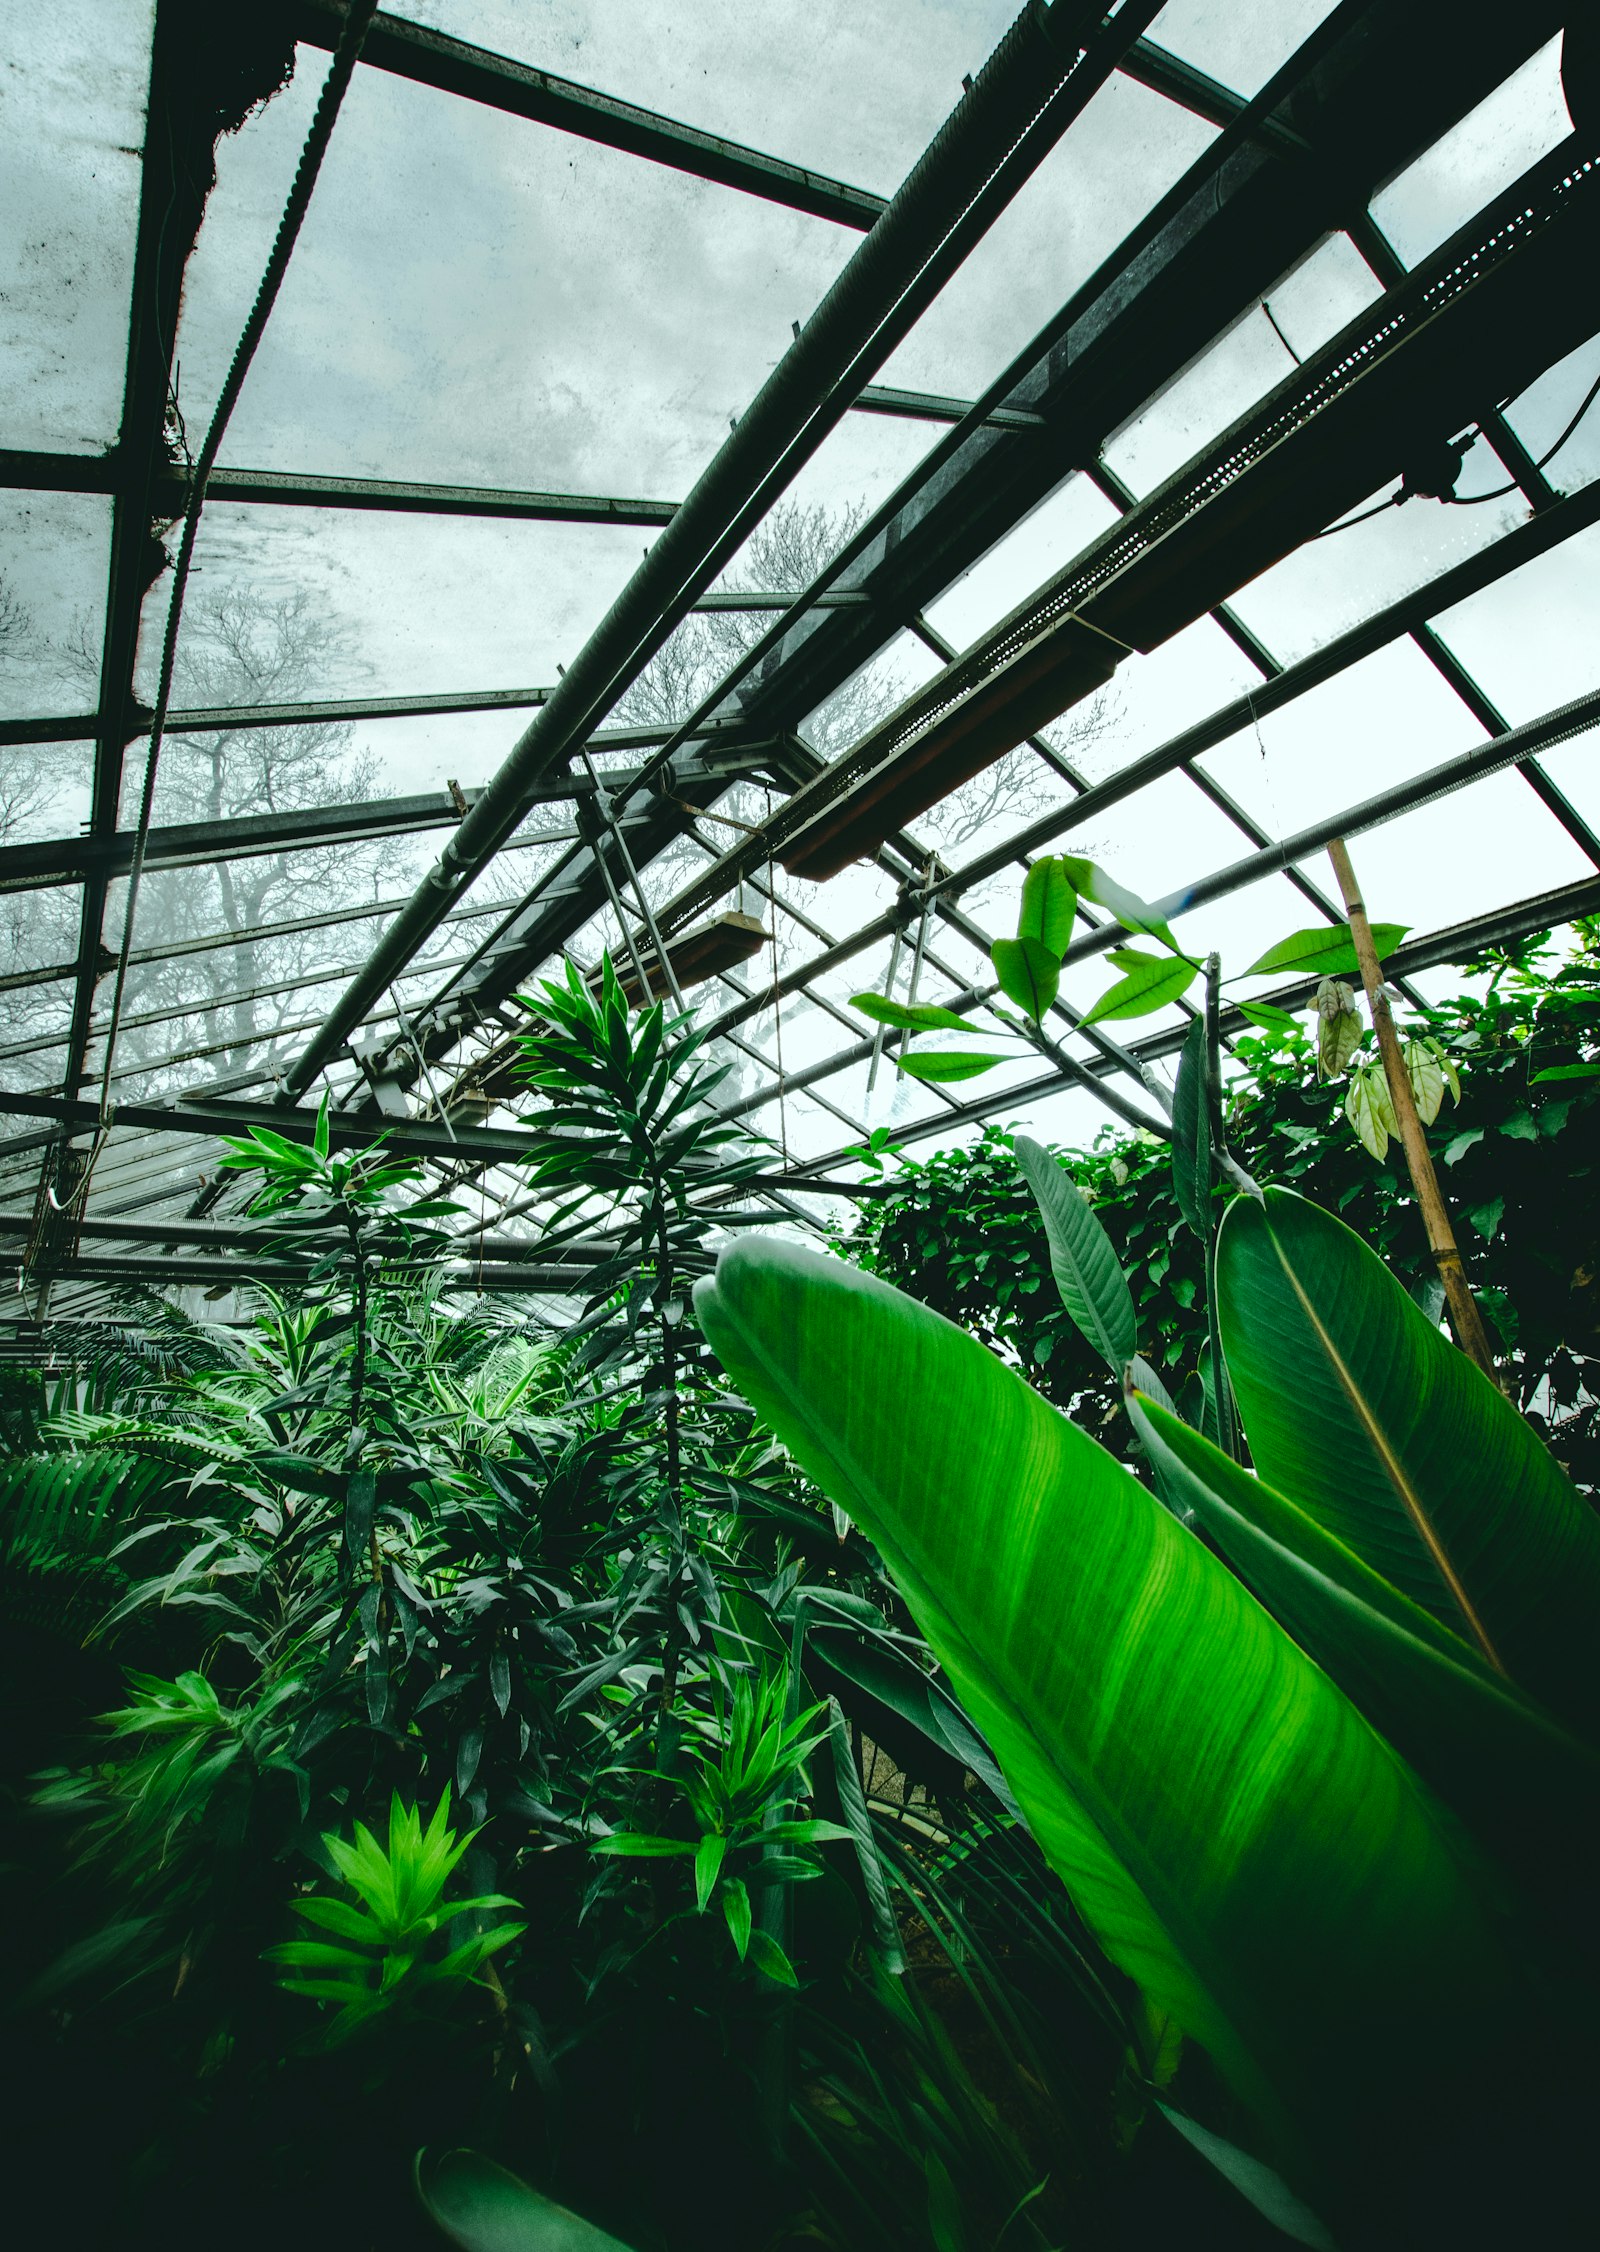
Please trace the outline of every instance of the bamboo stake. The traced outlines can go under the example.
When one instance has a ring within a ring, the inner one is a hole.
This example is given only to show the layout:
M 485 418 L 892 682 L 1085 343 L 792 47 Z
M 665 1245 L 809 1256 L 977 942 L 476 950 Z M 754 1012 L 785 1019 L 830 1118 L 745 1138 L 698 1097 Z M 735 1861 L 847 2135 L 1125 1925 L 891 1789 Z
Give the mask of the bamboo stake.
M 1468 1281 L 1428 1146 L 1389 1004 L 1367 914 L 1344 840 L 1336 837 L 1327 847 L 1343 900 L 1378 1043 L 1405 1158 L 1435 1264 L 1443 1286 L 1451 1324 L 1458 1345 L 1497 1386 L 1499 1379 L 1482 1315 Z

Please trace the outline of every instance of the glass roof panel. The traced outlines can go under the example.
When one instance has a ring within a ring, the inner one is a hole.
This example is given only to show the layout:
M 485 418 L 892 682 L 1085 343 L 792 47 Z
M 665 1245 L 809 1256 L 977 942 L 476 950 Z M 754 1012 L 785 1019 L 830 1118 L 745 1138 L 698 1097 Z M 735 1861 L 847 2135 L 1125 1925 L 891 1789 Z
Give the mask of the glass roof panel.
M 1558 490 L 1572 492 L 1600 477 L 1600 414 L 1592 401 L 1586 409 L 1583 403 L 1600 377 L 1600 338 L 1591 339 L 1545 373 L 1506 409 L 1506 420 L 1536 459 L 1544 460 L 1563 438 L 1576 415 L 1582 417 L 1551 460 L 1548 475 Z
M 1118 512 L 1087 476 L 1075 474 L 1068 477 L 975 564 L 926 607 L 927 619 L 960 650 L 966 648 L 1061 570 L 1117 520 Z
M 958 100 L 963 75 L 977 71 L 1016 15 L 1015 0 L 968 0 L 957 10 L 938 0 L 768 0 L 756 11 L 720 0 L 688 10 L 664 0 L 636 0 L 625 10 L 598 0 L 550 0 L 532 16 L 521 0 L 419 0 L 407 13 L 451 34 L 688 123 L 887 195 L 898 184 Z
M 1577 880 L 1595 869 L 1517 773 L 1507 772 L 1483 780 L 1353 840 L 1351 850 L 1370 908 L 1377 918 L 1410 921 L 1420 933 L 1454 924 L 1531 893 Z
M 5 746 L 0 752 L 0 846 L 36 839 L 73 837 L 87 819 L 91 803 L 94 746 L 86 741 Z
M 110 551 L 111 502 L 103 496 L 0 489 L 0 718 L 92 713 L 98 701 L 99 653 Z
M 1152 205 L 1215 138 L 1215 128 L 1131 79 L 1115 75 L 1095 95 L 885 366 L 880 380 L 887 384 L 972 396 L 989 383 L 1123 238 L 1134 215 Z
M 1521 724 L 1555 708 L 1597 685 L 1597 619 L 1600 615 L 1600 526 L 1594 526 L 1439 616 L 1435 623 L 1442 637 L 1512 724 Z
M 1573 131 L 1560 82 L 1560 37 L 1547 44 L 1383 190 L 1373 201 L 1372 213 L 1408 266 L 1415 266 L 1495 196 L 1504 190 Z
M 1378 515 L 1308 542 L 1238 591 L 1230 605 L 1285 665 L 1323 646 L 1354 625 L 1493 543 L 1503 532 L 1526 520 L 1530 510 L 1519 492 L 1483 507 L 1452 507 L 1424 499 L 1382 510 Z M 1481 438 L 1467 456 L 1470 475 L 1486 484 L 1505 481 L 1481 471 L 1475 456 L 1485 451 Z M 1395 481 L 1387 477 L 1372 490 L 1380 494 Z
M 856 243 L 854 232 L 374 69 L 356 74 L 290 269 L 230 431 L 226 460 L 256 467 L 680 499 Z M 179 343 L 189 428 L 202 427 L 253 295 L 324 72 L 326 59 L 302 48 L 294 84 L 217 151 L 219 177 L 191 266 Z
M 1276 711 L 1204 756 L 1199 763 L 1254 815 L 1273 838 L 1283 838 L 1434 765 L 1482 740 L 1483 732 L 1462 701 L 1415 645 L 1406 640 L 1389 646 Z
M 151 0 L 53 0 L 49 6 L 7 10 L 4 73 L 0 80 L 0 205 L 7 217 L 0 235 L 0 393 L 6 400 L 6 445 L 80 453 L 109 449 L 119 432 L 153 11 Z
M 1235 91 L 1251 98 L 1317 27 L 1334 7 L 1335 0 L 1171 0 L 1152 23 L 1148 37 Z
M 621 527 L 218 503 L 205 513 L 196 549 L 196 576 L 185 605 L 189 702 L 210 676 L 225 702 L 242 701 L 250 670 L 230 660 L 214 622 L 238 615 L 263 650 L 286 616 L 292 625 L 277 694 L 290 698 L 548 687 L 605 613 L 641 553 L 642 532 Z M 140 651 L 140 693 L 154 696 L 170 580 L 161 579 L 146 602 Z M 526 719 L 502 722 L 506 750 Z

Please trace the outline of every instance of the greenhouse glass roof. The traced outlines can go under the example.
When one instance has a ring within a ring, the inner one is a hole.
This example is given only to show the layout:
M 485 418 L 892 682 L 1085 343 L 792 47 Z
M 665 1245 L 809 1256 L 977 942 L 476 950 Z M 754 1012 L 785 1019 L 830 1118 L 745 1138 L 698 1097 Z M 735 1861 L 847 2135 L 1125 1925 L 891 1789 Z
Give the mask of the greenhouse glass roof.
M 410 1148 L 470 1194 L 462 1283 L 558 1296 L 578 1281 L 541 1260 L 509 1068 L 520 993 L 607 950 L 711 1025 L 726 1107 L 772 1144 L 771 1171 L 739 1195 L 786 1226 L 836 1224 L 867 1132 L 955 1143 L 992 1115 L 1077 1140 L 1110 1115 L 1157 1133 L 1188 1006 L 1084 1028 L 1118 926 L 1080 927 L 1043 1049 L 974 1084 L 914 1081 L 849 997 L 869 987 L 983 1019 L 1025 865 L 1046 850 L 1087 855 L 1170 917 L 1187 949 L 1242 966 L 1292 927 L 1340 918 L 1323 848 L 1348 836 L 1373 913 L 1411 926 L 1389 974 L 1424 999 L 1464 953 L 1600 908 L 1600 408 L 1600 34 L 1557 0 L 1169 0 L 965 0 L 634 0 L 423 0 L 406 16 L 334 0 L 282 0 L 240 28 L 201 0 L 61 0 L 10 12 L 0 94 L 0 350 L 7 423 L 0 435 L 0 1227 L 19 1274 L 10 1320 L 71 1313 L 131 1279 L 219 1295 L 237 1283 L 240 1191 L 216 1171 L 217 1136 L 258 1122 L 305 1133 L 325 1089 L 339 1134 Z M 258 301 L 265 322 L 223 429 L 216 410 Z M 183 606 L 166 684 L 162 651 L 177 582 Z M 297 173 L 310 198 L 280 239 Z

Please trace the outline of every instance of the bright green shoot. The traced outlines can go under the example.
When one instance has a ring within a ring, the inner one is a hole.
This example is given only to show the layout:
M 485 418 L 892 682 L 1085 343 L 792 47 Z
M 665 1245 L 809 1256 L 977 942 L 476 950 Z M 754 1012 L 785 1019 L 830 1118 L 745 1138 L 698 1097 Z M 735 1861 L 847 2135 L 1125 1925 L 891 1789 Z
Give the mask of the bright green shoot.
M 796 1986 L 796 1973 L 779 1943 L 754 1920 L 751 1890 L 805 1881 L 823 1873 L 815 1848 L 829 1841 L 849 1841 L 849 1830 L 818 1818 L 783 1818 L 780 1809 L 803 1793 L 805 1763 L 829 1733 L 823 1704 L 788 1715 L 790 1676 L 786 1666 L 759 1683 L 738 1675 L 722 1717 L 723 1725 L 707 1744 L 688 1748 L 669 1781 L 685 1809 L 687 1835 L 619 1831 L 598 1842 L 594 1850 L 610 1857 L 692 1859 L 697 1914 L 719 1907 L 737 1955 L 780 1985 Z
M 448 2000 L 479 1979 L 489 1959 L 522 1934 L 525 1924 L 500 1922 L 442 1953 L 439 1937 L 455 1918 L 518 1904 L 503 1894 L 447 1899 L 447 1887 L 478 1831 L 457 1835 L 450 1827 L 448 1786 L 425 1829 L 417 1808 L 392 1799 L 387 1846 L 357 1822 L 352 1843 L 328 1833 L 322 1840 L 330 1861 L 356 1898 L 315 1895 L 293 1902 L 294 1912 L 329 1938 L 286 1942 L 267 1950 L 267 1958 L 285 1966 L 283 1988 L 337 2009 L 322 2038 L 331 2046 L 367 2029 L 376 2021 Z

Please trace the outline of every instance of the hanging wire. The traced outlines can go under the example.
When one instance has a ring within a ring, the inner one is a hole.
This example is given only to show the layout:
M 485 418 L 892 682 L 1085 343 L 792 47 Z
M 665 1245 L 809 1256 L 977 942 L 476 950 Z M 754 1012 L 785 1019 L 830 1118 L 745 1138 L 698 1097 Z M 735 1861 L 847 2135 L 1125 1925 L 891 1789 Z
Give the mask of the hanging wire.
M 1542 471 L 1571 438 L 1600 393 L 1600 376 L 1597 376 L 1572 417 L 1557 439 L 1534 464 L 1535 469 Z M 1504 497 L 1519 488 L 1517 481 L 1513 481 L 1490 492 L 1465 496 L 1451 495 L 1451 505 L 1474 505 Z
M 1553 443 L 1533 464 L 1535 471 L 1542 471 L 1568 443 L 1600 394 L 1600 376 L 1597 376 L 1567 424 Z M 1401 503 L 1407 496 L 1402 488 L 1375 505 L 1311 535 L 1315 539 L 1321 539 L 1354 527 Z M 1519 481 L 1514 479 L 1501 486 L 1482 493 L 1445 496 L 1445 505 L 1462 506 L 1478 505 L 1506 497 L 1520 489 Z
M 158 766 L 171 699 L 181 616 L 206 491 L 228 426 L 283 281 L 368 27 L 377 10 L 377 0 L 353 0 L 321 93 L 258 292 L 237 347 L 197 461 L 190 462 L 182 533 L 167 615 L 158 691 L 152 716 L 139 814 L 132 844 L 121 942 L 106 1033 L 95 1140 L 67 1206 L 82 1204 L 115 1113 L 110 1093 L 115 1047 L 122 1014 L 139 895 L 154 804 Z

